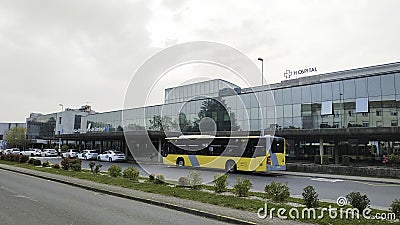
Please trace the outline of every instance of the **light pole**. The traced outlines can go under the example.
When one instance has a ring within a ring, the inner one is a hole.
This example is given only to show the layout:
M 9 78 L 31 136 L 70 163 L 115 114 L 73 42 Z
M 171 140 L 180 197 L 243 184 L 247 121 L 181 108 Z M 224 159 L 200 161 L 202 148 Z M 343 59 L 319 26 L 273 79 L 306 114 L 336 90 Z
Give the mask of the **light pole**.
M 344 108 L 344 104 L 342 100 L 343 95 L 344 94 L 340 93 L 340 100 L 342 107 L 343 113 L 339 113 L 341 114 L 341 124 L 342 128 L 344 128 L 343 119 L 345 112 Z
M 61 152 L 61 138 L 59 138 L 59 141 L 58 146 L 59 146 L 58 151 Z M 64 108 L 63 104 L 59 104 L 60 107 L 61 105 L 61 111 L 60 115 L 63 115 L 61 114 L 63 111 L 63 106 Z M 60 120 L 59 124 L 61 125 L 61 131 L 62 129 L 62 125 L 60 118 L 62 117 L 57 118 Z
M 264 78 L 263 71 L 263 58 L 260 58 L 259 56 L 258 60 L 261 61 L 261 82 L 262 80 L 261 85 L 261 92 L 262 94 L 263 86 L 263 82 L 264 84 L 263 79 L 264 79 L 263 76 Z M 266 115 L 262 115 L 261 118 L 261 136 L 264 136 L 264 116 Z M 261 111 L 262 113 L 262 107 L 260 104 Z M 260 95 L 263 96 L 263 94 Z
M 264 80 L 263 75 L 263 58 L 258 58 L 259 61 L 261 61 L 261 78 L 262 78 L 261 82 L 262 80 L 261 84 L 261 88 L 263 88 L 263 78 Z

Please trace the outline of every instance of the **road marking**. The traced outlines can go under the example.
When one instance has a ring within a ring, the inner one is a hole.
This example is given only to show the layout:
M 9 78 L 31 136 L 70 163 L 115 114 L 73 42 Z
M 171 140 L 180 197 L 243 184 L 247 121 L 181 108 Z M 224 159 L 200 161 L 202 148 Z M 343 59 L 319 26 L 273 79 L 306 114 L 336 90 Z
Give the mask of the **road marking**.
M 327 182 L 335 183 L 338 182 L 342 182 L 345 180 L 336 179 L 320 178 L 312 178 L 310 179 L 314 181 Z
M 38 201 L 30 197 L 22 195 L 11 195 L 18 198 L 23 198 L 34 202 L 38 202 Z
M 396 184 L 387 184 L 375 183 L 371 183 L 360 181 L 353 181 L 351 182 L 358 183 L 366 185 L 379 187 L 384 186 L 388 186 L 399 187 L 400 185 Z

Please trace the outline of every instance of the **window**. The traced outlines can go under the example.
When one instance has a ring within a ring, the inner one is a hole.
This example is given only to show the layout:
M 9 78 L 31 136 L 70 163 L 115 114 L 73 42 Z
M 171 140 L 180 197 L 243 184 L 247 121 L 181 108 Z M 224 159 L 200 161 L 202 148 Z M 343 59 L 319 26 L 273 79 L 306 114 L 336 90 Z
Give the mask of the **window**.
M 374 76 L 372 77 L 368 77 L 368 95 L 371 96 L 381 96 L 381 83 L 380 76 Z
M 327 101 L 332 100 L 332 83 L 330 82 L 326 83 L 323 83 L 322 86 L 322 101 Z
M 363 117 L 368 117 L 368 113 L 364 112 L 362 114 Z
M 391 126 L 398 126 L 398 121 L 396 120 L 392 120 L 391 122 Z
M 307 86 L 303 86 L 301 89 L 302 93 L 302 103 L 310 103 L 311 101 L 311 89 L 310 87 L 312 86 L 308 85 Z
M 382 121 L 377 121 L 376 123 L 376 127 L 382 127 L 383 125 Z
M 59 117 L 59 124 L 62 124 L 62 117 Z
M 366 78 L 357 78 L 359 79 L 355 79 L 356 89 L 356 98 L 363 98 L 367 97 L 367 82 Z
M 382 75 L 381 78 L 382 95 L 386 96 L 387 95 L 395 95 L 395 85 L 394 74 L 389 74 L 387 75 Z
M 354 99 L 355 97 L 355 86 L 354 79 L 350 79 L 352 80 L 347 80 L 343 81 L 343 83 L 344 89 L 343 87 L 344 95 L 344 99 Z
M 348 114 L 350 117 L 354 117 L 355 116 L 353 110 L 349 110 L 348 113 Z
M 340 116 L 340 111 L 336 111 L 338 110 L 334 111 L 334 117 L 337 118 Z
M 398 114 L 398 112 L 396 111 L 392 111 L 391 114 L 391 116 L 397 116 Z
M 369 126 L 369 122 L 362 122 L 362 126 L 364 127 L 368 127 Z
M 334 128 L 339 128 L 339 123 L 338 122 L 334 122 L 333 125 Z
M 382 111 L 376 111 L 376 116 L 382 116 Z

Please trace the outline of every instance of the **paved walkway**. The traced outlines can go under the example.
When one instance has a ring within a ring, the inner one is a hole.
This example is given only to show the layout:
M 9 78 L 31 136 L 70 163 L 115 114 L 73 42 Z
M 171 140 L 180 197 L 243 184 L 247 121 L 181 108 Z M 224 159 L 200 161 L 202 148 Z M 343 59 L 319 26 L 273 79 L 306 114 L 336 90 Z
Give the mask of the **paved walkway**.
M 94 182 L 71 177 L 64 176 L 16 167 L 1 164 L 0 169 L 4 169 L 11 170 L 51 180 L 58 182 L 66 183 L 71 185 L 88 187 L 92 190 L 111 194 L 122 197 L 134 199 L 152 204 L 152 202 L 158 202 L 158 205 L 174 208 L 173 206 L 179 206 L 182 210 L 196 214 L 195 211 L 202 212 L 197 215 L 202 215 L 212 214 L 217 215 L 222 218 L 225 217 L 233 218 L 243 222 L 243 224 L 270 224 L 285 225 L 306 224 L 288 220 L 281 220 L 277 218 L 272 219 L 259 219 L 255 212 L 244 211 L 205 203 L 158 194 L 149 193 L 120 187 L 104 184 Z
M 350 180 L 366 182 L 386 183 L 389 184 L 400 184 L 400 179 L 381 178 L 369 177 L 352 176 L 340 175 L 328 174 L 308 173 L 297 172 L 283 171 L 275 172 L 275 173 L 296 176 L 311 177 L 326 178 L 337 179 L 346 180 Z

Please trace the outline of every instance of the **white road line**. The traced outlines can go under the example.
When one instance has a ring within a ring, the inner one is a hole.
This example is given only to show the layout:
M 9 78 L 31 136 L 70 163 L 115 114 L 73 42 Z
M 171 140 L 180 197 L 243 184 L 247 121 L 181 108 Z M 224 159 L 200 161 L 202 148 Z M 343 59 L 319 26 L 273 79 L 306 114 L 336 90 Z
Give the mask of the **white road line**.
M 342 182 L 345 180 L 336 179 L 320 178 L 311 178 L 312 181 L 328 182 L 334 183 L 338 182 Z

